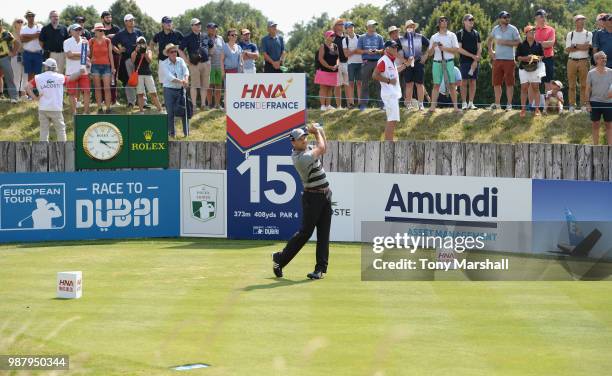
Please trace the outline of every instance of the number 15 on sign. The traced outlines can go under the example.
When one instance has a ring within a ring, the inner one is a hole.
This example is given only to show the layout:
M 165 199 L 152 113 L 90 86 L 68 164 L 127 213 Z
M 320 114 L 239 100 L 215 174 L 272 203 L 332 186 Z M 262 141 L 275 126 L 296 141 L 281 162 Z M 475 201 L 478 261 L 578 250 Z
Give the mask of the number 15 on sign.
M 282 156 L 270 155 L 262 157 L 266 160 L 266 169 L 267 175 L 264 180 L 269 183 L 276 181 L 282 183 L 285 187 L 284 191 L 278 191 L 274 189 L 268 189 L 263 192 L 266 199 L 272 203 L 277 204 L 283 204 L 287 203 L 293 199 L 296 193 L 297 187 L 295 179 L 289 172 L 280 170 L 278 166 L 288 165 L 292 165 L 292 161 L 290 156 Z M 251 155 L 246 159 L 237 167 L 237 171 L 242 175 L 249 171 L 250 179 L 249 187 L 250 195 L 250 203 L 261 203 L 261 159 L 259 155 Z

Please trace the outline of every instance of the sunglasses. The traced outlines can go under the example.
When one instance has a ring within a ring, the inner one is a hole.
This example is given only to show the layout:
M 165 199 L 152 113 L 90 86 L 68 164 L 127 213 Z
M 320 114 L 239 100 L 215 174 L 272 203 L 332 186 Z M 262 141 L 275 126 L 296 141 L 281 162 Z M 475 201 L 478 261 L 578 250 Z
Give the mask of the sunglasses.
M 175 50 L 171 50 L 167 52 L 169 53 L 167 54 L 175 54 L 179 51 Z
M 23 20 L 19 20 L 17 21 L 16 22 L 16 23 L 21 24 L 25 23 L 24 22 Z
M 508 16 L 504 16 L 500 18 L 504 19 L 510 19 L 510 17 Z
M 472 22 L 474 22 L 474 19 L 472 18 L 468 19 L 467 20 L 467 21 Z
M 230 34 L 229 37 L 235 37 L 238 35 L 234 34 Z
M 446 19 L 442 19 L 438 22 L 443 23 L 441 22 L 446 22 L 447 24 L 448 20 Z

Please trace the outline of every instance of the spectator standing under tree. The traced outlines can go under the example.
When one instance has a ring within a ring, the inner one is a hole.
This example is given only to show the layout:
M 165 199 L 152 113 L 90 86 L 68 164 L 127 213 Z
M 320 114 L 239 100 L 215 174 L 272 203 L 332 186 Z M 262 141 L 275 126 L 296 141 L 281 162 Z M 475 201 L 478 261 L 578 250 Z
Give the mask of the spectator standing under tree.
M 201 32 L 202 27 L 200 19 L 194 18 L 190 21 L 191 27 L 191 32 L 183 38 L 178 52 L 183 61 L 188 62 L 189 74 L 191 81 L 190 95 L 194 110 L 197 109 L 198 90 L 200 92 L 201 106 L 203 111 L 206 107 L 206 99 L 210 81 L 211 64 L 210 59 L 210 51 L 213 46 L 213 42 L 207 35 Z
M 475 97 L 479 67 L 482 51 L 482 47 L 480 35 L 478 31 L 474 29 L 474 25 L 475 21 L 474 16 L 470 14 L 466 14 L 463 18 L 463 28 L 456 33 L 459 45 L 460 61 L 460 72 L 462 77 L 461 84 L 462 110 L 477 109 L 473 102 Z
M 221 109 L 221 95 L 223 88 L 223 70 L 221 60 L 221 55 L 222 55 L 225 43 L 223 38 L 218 35 L 218 24 L 211 22 L 207 24 L 207 30 L 208 38 L 213 41 L 213 46 L 210 50 L 210 59 L 211 63 L 210 78 L 210 83 L 207 96 L 208 105 L 213 109 L 213 96 L 214 98 L 214 109 Z
M 600 121 L 603 116 L 606 129 L 606 137 L 608 145 L 612 145 L 612 100 L 610 97 L 610 90 L 612 86 L 612 69 L 607 67 L 607 56 L 605 52 L 600 51 L 593 56 L 596 63 L 596 67 L 590 70 L 587 77 L 587 94 L 589 98 L 589 103 L 586 110 L 591 113 L 592 129 L 592 141 L 594 145 L 599 145 L 599 137 Z
M 596 36 L 597 33 L 603 29 L 605 29 L 605 22 L 604 18 L 605 18 L 607 14 L 605 13 L 601 13 L 597 15 L 595 22 L 596 26 L 592 33 L 593 36 L 592 41 L 595 42 Z M 591 56 L 590 59 L 591 65 L 594 66 L 596 65 L 593 56 Z M 593 54 L 597 52 L 594 46 L 592 52 Z
M 273 21 L 268 21 L 267 25 L 268 29 L 268 35 L 264 36 L 261 41 L 261 49 L 264 59 L 264 73 L 283 73 L 281 68 L 286 54 L 283 37 L 278 34 L 277 27 L 277 23 Z
M 183 39 L 183 35 L 179 30 L 174 29 L 172 20 L 170 17 L 164 16 L 161 21 L 162 30 L 153 36 L 152 42 L 150 44 L 150 48 L 154 51 L 156 46 L 157 48 L 158 63 L 168 58 L 163 53 L 165 46 L 171 43 L 178 46 L 180 45 Z M 158 78 L 161 83 L 161 71 L 162 70 L 158 69 Z
M 355 27 L 353 23 L 348 20 L 345 24 L 347 34 L 343 40 L 341 46 L 347 59 L 348 83 L 348 90 L 346 90 L 347 102 L 347 106 L 350 110 L 355 106 L 355 102 L 354 98 L 355 94 L 355 82 L 357 85 L 357 103 L 359 103 L 359 97 L 361 89 L 360 72 L 362 63 L 361 54 L 356 53 L 359 37 L 354 31 Z
M 166 45 L 162 53 L 168 57 L 168 58 L 160 62 L 159 68 L 162 72 L 161 76 L 165 103 L 167 114 L 168 136 L 174 138 L 175 136 L 175 128 L 174 123 L 176 110 L 179 105 L 181 100 L 185 100 L 184 91 L 189 85 L 189 71 L 184 59 L 178 56 L 178 47 L 171 43 Z M 189 123 L 187 117 L 183 115 L 182 120 L 184 137 L 189 134 Z
M 42 47 L 39 38 L 42 29 L 42 25 L 35 23 L 35 14 L 28 10 L 25 15 L 27 22 L 27 24 L 21 28 L 21 39 L 23 46 L 23 59 L 24 71 L 28 76 L 28 81 L 32 80 L 36 74 L 40 74 L 42 69 L 43 53 Z
M 111 102 L 115 105 L 117 102 L 117 89 L 116 85 L 117 79 L 117 74 L 120 69 L 121 58 L 121 54 L 116 46 L 113 46 L 113 61 L 115 68 L 115 73 L 112 74 L 111 79 Z M 101 20 L 104 27 L 104 35 L 112 41 L 116 34 L 120 32 L 120 28 L 112 23 L 112 14 L 108 11 L 103 11 L 101 14 Z
M 344 87 L 347 100 L 347 107 L 348 105 L 348 86 L 349 82 L 348 71 L 348 57 L 346 56 L 342 47 L 343 42 L 346 38 L 344 27 L 344 19 L 336 19 L 333 26 L 334 36 L 334 44 L 338 47 L 339 65 L 337 73 L 338 75 L 337 85 L 334 89 L 334 94 L 336 102 L 336 106 L 338 109 L 342 109 L 342 88 Z
M 373 75 L 373 79 L 380 82 L 381 86 L 381 98 L 383 102 L 386 113 L 387 121 L 385 128 L 385 140 L 389 141 L 393 141 L 394 135 L 394 131 L 400 119 L 399 100 L 402 98 L 400 73 L 407 67 L 406 61 L 398 66 L 396 63 L 399 54 L 398 50 L 402 47 L 394 40 L 390 40 L 384 43 L 384 54 L 379 60 Z
M 448 19 L 445 15 L 438 18 L 438 32 L 431 37 L 428 55 L 434 54 L 434 59 L 432 69 L 433 80 L 432 99 L 431 106 L 429 111 L 434 112 L 436 108 L 441 81 L 449 81 L 444 83 L 450 88 L 450 92 L 451 98 L 455 111 L 462 111 L 457 107 L 456 88 L 455 82 L 456 80 L 454 70 L 454 54 L 460 50 L 456 34 L 448 30 Z
M 536 13 L 535 18 L 536 31 L 535 40 L 541 44 L 544 51 L 544 56 L 543 61 L 547 75 L 541 79 L 545 85 L 545 92 L 551 90 L 551 81 L 554 80 L 554 45 L 556 40 L 555 29 L 546 23 L 547 12 L 543 9 L 539 9 Z
M 389 40 L 395 41 L 399 46 L 400 44 L 400 39 L 399 34 L 400 30 L 398 27 L 394 26 L 390 26 L 387 31 L 389 36 Z M 401 56 L 398 56 L 399 60 L 403 60 L 403 56 L 399 55 Z
M 516 48 L 516 57 L 519 64 L 519 75 L 521 86 L 521 108 L 520 117 L 526 116 L 526 102 L 535 103 L 535 116 L 540 116 L 540 96 L 539 87 L 543 73 L 542 61 L 544 54 L 543 48 L 541 44 L 535 40 L 535 36 L 536 30 L 534 26 L 529 25 L 524 28 L 526 39 Z
M 259 52 L 256 44 L 251 41 L 251 31 L 245 28 L 241 30 L 241 40 L 239 44 L 242 49 L 243 53 L 242 57 L 243 61 L 243 73 L 248 73 L 252 74 L 256 73 L 256 62 L 259 57 Z
M 575 23 L 575 30 L 569 32 L 566 37 L 565 50 L 568 54 L 567 70 L 569 105 L 569 111 L 574 112 L 576 105 L 576 79 L 578 78 L 580 85 L 580 99 L 583 111 L 585 111 L 588 100 L 586 94 L 586 79 L 590 67 L 589 60 L 589 51 L 592 45 L 592 33 L 584 29 L 584 25 L 586 17 L 582 15 L 577 15 L 573 18 Z
M 506 96 L 507 102 L 506 111 L 512 110 L 513 89 L 515 81 L 515 47 L 519 45 L 521 41 L 519 32 L 517 28 L 510 24 L 510 13 L 503 11 L 498 14 L 498 22 L 500 23 L 493 28 L 488 38 L 488 45 L 489 55 L 493 61 L 492 78 L 492 82 L 494 89 L 495 101 L 489 108 L 494 109 L 501 110 L 502 83 L 506 85 Z M 492 45 L 495 44 L 495 49 Z
M 86 29 L 85 24 L 86 19 L 82 16 L 75 16 L 74 19 L 74 23 L 79 24 L 82 28 L 82 37 L 86 39 L 86 40 L 90 40 L 93 36 L 93 35 L 90 31 Z
M 57 63 L 59 72 L 64 72 L 65 66 L 65 54 L 63 48 L 63 42 L 70 37 L 67 28 L 59 22 L 59 15 L 57 11 L 54 10 L 49 13 L 49 19 L 50 23 L 43 27 L 39 38 L 46 56 L 53 58 Z
M 593 49 L 594 53 L 602 51 L 608 56 L 612 56 L 612 14 L 607 14 L 602 17 L 602 22 L 604 27 L 596 33 L 593 37 Z M 612 69 L 612 59 L 607 59 L 607 67 Z
M 426 37 L 415 32 L 419 25 L 412 20 L 408 20 L 405 24 L 405 28 L 406 32 L 400 40 L 404 59 L 408 63 L 403 75 L 405 88 L 404 98 L 404 102 L 407 109 L 411 109 L 414 86 L 416 85 L 417 98 L 418 106 L 418 110 L 424 111 L 424 65 L 428 57 L 428 53 L 423 53 L 423 50 L 427 51 L 430 43 Z
M 241 73 L 243 66 L 242 53 L 242 49 L 237 42 L 238 38 L 237 30 L 232 28 L 227 31 L 228 42 L 224 44 L 222 53 L 221 54 L 221 59 L 222 77 L 224 81 L 227 73 Z
M 113 46 L 115 46 L 117 52 L 121 54 L 120 65 L 118 75 L 119 79 L 125 88 L 125 92 L 127 99 L 127 109 L 130 110 L 136 105 L 136 88 L 128 86 L 129 77 L 135 68 L 130 57 L 136 46 L 137 37 L 144 36 L 141 30 L 135 27 L 135 17 L 131 14 L 126 14 L 124 17 L 124 28 L 112 38 Z
M 57 72 L 57 64 L 54 59 L 48 58 L 43 63 L 45 72 L 37 75 L 30 81 L 26 87 L 26 91 L 30 97 L 39 102 L 39 111 L 38 111 L 40 126 L 40 141 L 49 142 L 49 126 L 53 125 L 55 129 L 57 140 L 64 142 L 66 141 L 66 127 L 63 116 L 63 105 L 64 87 L 67 83 L 80 79 L 81 75 L 86 71 L 82 68 L 70 76 L 66 76 Z M 32 90 L 37 88 L 39 95 L 37 96 Z
M 82 28 L 79 24 L 74 24 L 69 27 L 71 37 L 64 41 L 63 48 L 66 55 L 66 66 L 65 70 L 66 76 L 70 76 L 81 70 L 81 54 L 83 47 L 86 49 L 86 55 L 89 55 L 89 45 L 87 40 L 81 36 Z M 89 114 L 90 94 L 90 84 L 89 77 L 86 69 L 78 79 L 68 82 L 67 87 L 70 99 L 71 109 L 73 114 L 77 114 L 77 102 L 81 92 L 83 95 L 83 105 L 85 114 Z M 91 60 L 87 57 L 87 64 Z
M 14 35 L 7 30 L 4 30 L 4 24 L 3 20 L 0 20 L 0 68 L 4 73 L 7 88 L 11 103 L 15 104 L 18 100 L 18 94 L 14 83 L 14 79 L 11 64 L 11 58 L 10 54 L 15 40 Z M 0 87 L 0 93 L 2 93 L 4 84 Z
M 357 49 L 355 52 L 362 55 L 361 78 L 361 89 L 359 110 L 364 111 L 369 101 L 369 86 L 372 75 L 377 65 L 378 60 L 381 58 L 384 51 L 384 41 L 382 36 L 376 32 L 376 26 L 379 24 L 374 20 L 368 20 L 366 24 L 367 32 L 359 37 Z M 379 87 L 378 81 L 375 81 Z
M 101 23 L 95 23 L 94 30 L 95 37 L 89 40 L 89 47 L 91 62 L 91 73 L 94 84 L 95 96 L 98 109 L 98 114 L 104 113 L 102 104 L 103 98 L 106 105 L 106 113 L 110 115 L 112 102 L 111 97 L 111 76 L 115 74 L 115 68 L 114 64 L 111 40 L 104 35 L 104 25 Z
M 339 48 L 334 42 L 335 38 L 335 34 L 333 30 L 329 30 L 324 33 L 325 40 L 318 50 L 317 58 L 318 66 L 316 70 L 314 83 L 320 85 L 319 96 L 321 107 L 321 111 L 332 110 L 331 101 L 332 90 L 337 86 L 339 62 Z
M 27 76 L 24 72 L 23 59 L 23 46 L 21 42 L 21 30 L 25 20 L 18 18 L 13 21 L 12 27 L 14 39 L 12 49 L 10 53 L 11 59 L 11 64 L 14 80 L 14 84 L 18 93 L 18 97 L 24 100 L 28 98 L 25 94 L 25 89 L 28 83 Z
M 131 60 L 138 74 L 138 82 L 136 90 L 137 91 L 138 103 L 140 114 L 144 114 L 145 93 L 148 93 L 151 98 L 151 100 L 156 107 L 159 113 L 163 111 L 158 97 L 155 84 L 150 66 L 153 58 L 151 49 L 147 47 L 147 43 L 145 37 L 141 36 L 136 39 L 137 45 L 131 55 Z

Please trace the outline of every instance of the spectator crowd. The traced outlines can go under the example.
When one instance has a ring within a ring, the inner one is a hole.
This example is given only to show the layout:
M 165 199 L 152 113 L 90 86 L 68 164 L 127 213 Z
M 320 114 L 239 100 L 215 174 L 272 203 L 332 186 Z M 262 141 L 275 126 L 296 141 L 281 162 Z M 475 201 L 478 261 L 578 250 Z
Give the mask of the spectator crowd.
M 557 37 L 555 30 L 547 21 L 547 12 L 541 9 L 535 12 L 533 24 L 513 26 L 509 12 L 500 11 L 496 24 L 484 41 L 475 26 L 477 20 L 469 13 L 462 18 L 462 28 L 456 32 L 450 31 L 448 17 L 437 18 L 437 33 L 428 37 L 420 32 L 418 23 L 408 19 L 402 27 L 392 26 L 380 35 L 377 20 L 368 20 L 365 25 L 357 25 L 349 20 L 337 19 L 321 37 L 320 47 L 314 53 L 315 74 L 312 81 L 318 85 L 321 111 L 346 108 L 365 109 L 370 103 L 380 106 L 387 114 L 386 139 L 393 139 L 393 131 L 399 120 L 401 104 L 409 110 L 424 111 L 428 102 L 430 113 L 438 107 L 451 107 L 458 113 L 478 108 L 474 101 L 484 49 L 492 61 L 491 83 L 495 100 L 488 108 L 501 111 L 504 93 L 506 112 L 513 109 L 514 86 L 517 73 L 520 84 L 520 118 L 532 112 L 535 117 L 549 112 L 578 111 L 589 112 L 593 123 L 593 142 L 597 143 L 601 118 L 605 123 L 608 142 L 612 142 L 612 61 L 607 58 L 612 52 L 612 14 L 598 14 L 594 31 L 586 30 L 586 17 L 579 15 L 572 17 L 576 27 L 564 37 Z M 114 24 L 112 13 L 104 11 L 91 31 L 85 28 L 85 18 L 78 15 L 68 27 L 60 23 L 58 11 L 51 11 L 45 26 L 38 22 L 34 13 L 28 10 L 23 17 L 15 20 L 9 29 L 0 21 L 0 89 L 6 87 L 11 102 L 42 98 L 63 98 L 65 87 L 73 115 L 82 107 L 84 113 L 91 113 L 91 92 L 93 88 L 97 113 L 112 113 L 112 105 L 118 105 L 118 91 L 123 89 L 127 108 L 142 113 L 153 104 L 159 113 L 168 113 L 168 133 L 174 137 L 174 118 L 179 115 L 183 120 L 183 134 L 188 135 L 188 116 L 199 108 L 223 108 L 222 94 L 226 74 L 256 73 L 260 58 L 265 73 L 285 73 L 285 42 L 274 21 L 267 22 L 268 34 L 262 37 L 259 46 L 253 43 L 249 29 L 230 29 L 220 34 L 218 24 L 193 18 L 190 22 L 190 32 L 185 35 L 174 28 L 171 17 L 163 17 L 159 32 L 148 42 L 132 14 L 124 15 L 122 28 Z M 567 54 L 567 99 L 562 96 L 563 83 L 555 75 L 555 43 L 564 43 Z M 41 104 L 39 108 L 41 122 L 63 124 L 63 118 L 56 114 L 45 114 Z M 433 85 L 430 92 L 424 87 L 425 67 L 430 58 Z M 54 85 L 44 85 L 40 77 L 50 71 Z M 376 86 L 380 98 L 370 98 L 370 87 Z M 157 92 L 157 83 L 163 88 L 164 109 Z M 159 68 L 157 76 L 153 77 L 154 58 Z M 359 26 L 366 31 L 360 35 L 356 32 Z

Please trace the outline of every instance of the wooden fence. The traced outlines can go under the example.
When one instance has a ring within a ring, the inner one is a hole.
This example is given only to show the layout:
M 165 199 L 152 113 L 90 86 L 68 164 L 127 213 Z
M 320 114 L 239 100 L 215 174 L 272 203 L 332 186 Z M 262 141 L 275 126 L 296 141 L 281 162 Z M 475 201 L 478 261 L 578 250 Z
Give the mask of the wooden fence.
M 329 141 L 327 154 L 323 158 L 324 169 L 331 172 L 373 172 L 498 177 L 510 177 L 605 181 L 612 180 L 612 153 L 609 146 L 600 146 L 565 144 L 502 144 L 420 141 L 373 141 L 365 142 Z M 0 141 L 0 172 L 39 172 L 74 171 L 74 142 L 16 142 Z M 169 168 L 226 169 L 225 142 L 183 141 L 170 141 L 169 146 Z

